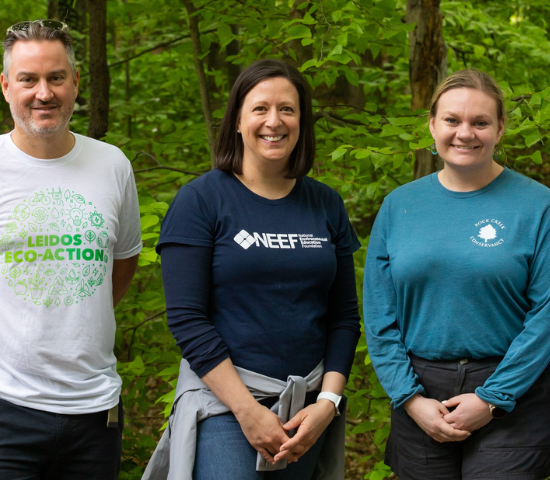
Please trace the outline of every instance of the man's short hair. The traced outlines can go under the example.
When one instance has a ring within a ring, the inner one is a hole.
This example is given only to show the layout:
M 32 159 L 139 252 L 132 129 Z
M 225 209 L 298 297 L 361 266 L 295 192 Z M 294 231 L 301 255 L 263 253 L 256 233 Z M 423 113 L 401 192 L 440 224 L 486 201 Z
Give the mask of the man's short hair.
M 50 27 L 43 25 L 41 20 L 29 21 L 24 29 L 9 29 L 4 42 L 2 43 L 4 51 L 3 56 L 3 73 L 7 78 L 11 64 L 11 52 L 15 43 L 19 41 L 54 41 L 59 40 L 64 45 L 73 77 L 76 75 L 76 63 L 73 45 L 73 39 L 67 28 L 59 29 Z

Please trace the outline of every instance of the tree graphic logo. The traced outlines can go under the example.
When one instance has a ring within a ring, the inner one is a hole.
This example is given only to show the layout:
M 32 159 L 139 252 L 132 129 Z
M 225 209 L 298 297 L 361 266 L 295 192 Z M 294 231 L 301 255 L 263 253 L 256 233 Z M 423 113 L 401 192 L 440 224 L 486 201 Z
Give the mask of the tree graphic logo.
M 489 240 L 495 239 L 497 235 L 497 233 L 495 229 L 492 225 L 486 225 L 480 229 L 478 236 L 479 237 L 485 240 L 485 244 Z

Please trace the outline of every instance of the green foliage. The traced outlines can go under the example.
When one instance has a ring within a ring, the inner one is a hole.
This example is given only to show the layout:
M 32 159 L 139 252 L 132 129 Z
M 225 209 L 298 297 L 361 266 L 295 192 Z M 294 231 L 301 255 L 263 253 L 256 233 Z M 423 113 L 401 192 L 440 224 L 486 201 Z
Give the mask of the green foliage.
M 311 175 L 341 192 L 363 247 L 355 256 L 359 299 L 361 294 L 364 261 L 371 227 L 382 200 L 394 188 L 412 180 L 415 152 L 432 144 L 424 111 L 411 112 L 408 70 L 408 34 L 414 26 L 405 22 L 405 0 L 195 0 L 201 33 L 202 60 L 205 66 L 214 121 L 221 119 L 235 72 L 259 58 L 281 58 L 296 65 L 305 75 L 313 90 L 318 156 Z M 124 437 L 123 480 L 139 479 L 160 435 L 158 431 L 169 411 L 181 356 L 167 328 L 159 259 L 155 251 L 162 219 L 178 188 L 210 168 L 207 134 L 194 65 L 186 10 L 180 0 L 108 0 L 108 61 L 111 66 L 110 128 L 105 140 L 122 148 L 132 162 L 140 195 L 141 223 L 144 247 L 133 286 L 116 310 L 118 325 L 115 345 L 123 387 L 127 426 Z M 544 182 L 548 171 L 548 137 L 550 130 L 550 46 L 548 27 L 550 7 L 545 0 L 502 2 L 494 0 L 443 0 L 442 6 L 449 73 L 473 65 L 495 76 L 505 90 L 509 121 L 503 142 L 504 162 Z M 347 387 L 350 418 L 349 439 L 368 437 L 373 447 L 357 461 L 368 466 L 365 478 L 381 480 L 391 473 L 382 461 L 389 425 L 389 402 L 374 373 L 363 335 Z M 89 84 L 87 50 L 86 13 L 74 2 L 67 18 L 80 20 L 71 26 L 77 40 L 79 66 L 82 74 L 80 91 L 71 129 L 85 134 L 88 122 Z M 47 0 L 9 2 L 0 10 L 0 30 L 18 21 L 46 16 Z M 11 122 L 5 102 L 1 108 L 3 131 L 9 131 Z

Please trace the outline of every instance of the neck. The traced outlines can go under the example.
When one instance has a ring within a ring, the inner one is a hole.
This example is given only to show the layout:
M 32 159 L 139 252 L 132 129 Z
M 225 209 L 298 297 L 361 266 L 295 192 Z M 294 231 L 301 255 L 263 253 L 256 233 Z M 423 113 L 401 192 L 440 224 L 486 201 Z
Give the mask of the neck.
M 468 192 L 478 190 L 484 187 L 490 183 L 503 171 L 503 167 L 493 161 L 488 167 L 482 170 L 480 169 L 465 171 L 460 171 L 446 165 L 438 174 L 438 178 L 440 182 L 446 189 L 457 192 Z
M 62 132 L 56 132 L 46 136 L 29 135 L 16 126 L 11 135 L 11 139 L 18 148 L 26 154 L 39 159 L 54 159 L 59 158 L 69 153 L 75 145 L 75 137 L 70 133 L 68 128 Z
M 282 171 L 275 168 L 271 170 L 269 169 L 259 169 L 247 162 L 243 161 L 243 173 L 235 176 L 250 190 L 260 196 L 272 200 L 280 199 L 288 195 L 296 183 L 296 179 L 292 179 L 286 178 L 287 168 L 285 167 Z

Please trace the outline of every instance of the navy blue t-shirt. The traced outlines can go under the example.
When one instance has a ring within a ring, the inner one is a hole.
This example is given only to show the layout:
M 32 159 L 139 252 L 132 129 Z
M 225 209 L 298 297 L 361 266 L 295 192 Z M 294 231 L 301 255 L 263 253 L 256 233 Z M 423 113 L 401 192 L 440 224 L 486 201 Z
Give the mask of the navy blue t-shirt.
M 271 200 L 258 196 L 245 187 L 232 173 L 213 170 L 181 188 L 163 222 L 157 250 L 161 253 L 167 245 L 179 244 L 203 247 L 194 249 L 199 257 L 211 251 L 208 301 L 203 313 L 200 305 L 190 307 L 197 313 L 189 312 L 189 306 L 172 305 L 167 293 L 168 322 L 180 327 L 172 330 L 193 370 L 201 377 L 229 355 L 235 365 L 276 378 L 286 379 L 289 374 L 306 376 L 324 357 L 326 370 L 336 370 L 348 376 L 350 352 L 352 357 L 359 333 L 356 293 L 352 292 L 342 300 L 331 298 L 331 291 L 337 272 L 338 259 L 351 256 L 360 246 L 351 226 L 341 198 L 334 190 L 308 177 L 299 179 L 290 194 L 281 199 Z M 164 282 L 174 291 L 178 269 L 167 269 L 174 274 L 165 274 L 163 265 Z M 183 263 L 179 269 L 184 275 L 202 277 L 204 272 L 188 269 Z M 181 321 L 178 317 L 185 316 L 185 326 Z M 187 262 L 195 266 L 194 259 Z

